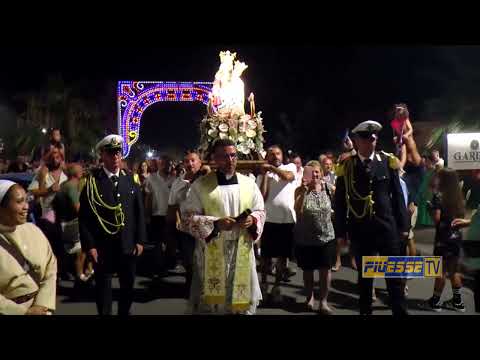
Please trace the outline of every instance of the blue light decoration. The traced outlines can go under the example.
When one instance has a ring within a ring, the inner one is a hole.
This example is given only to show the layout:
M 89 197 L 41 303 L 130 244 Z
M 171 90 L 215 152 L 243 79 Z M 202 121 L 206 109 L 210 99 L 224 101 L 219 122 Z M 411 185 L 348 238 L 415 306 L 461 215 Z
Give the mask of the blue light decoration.
M 144 112 L 148 107 L 157 102 L 200 102 L 207 106 L 208 102 L 208 97 L 213 85 L 213 82 L 170 82 L 148 81 L 119 81 L 117 89 L 117 102 L 118 128 L 119 134 L 124 138 L 123 147 L 123 154 L 124 158 L 128 157 L 131 147 L 139 140 L 141 119 Z

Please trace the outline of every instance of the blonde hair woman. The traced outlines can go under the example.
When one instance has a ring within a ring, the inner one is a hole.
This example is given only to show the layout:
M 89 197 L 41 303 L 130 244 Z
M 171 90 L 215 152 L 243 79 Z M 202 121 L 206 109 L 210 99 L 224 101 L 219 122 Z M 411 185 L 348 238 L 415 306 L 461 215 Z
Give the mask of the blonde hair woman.
M 303 271 L 304 285 L 306 296 L 306 305 L 308 310 L 314 310 L 314 271 L 319 270 L 320 299 L 319 314 L 330 315 L 334 312 L 327 304 L 327 299 L 331 278 L 331 267 L 335 264 L 336 250 L 335 234 L 332 222 L 332 208 L 331 197 L 333 193 L 333 187 L 324 181 L 321 165 L 318 161 L 310 161 L 305 167 L 301 186 L 295 190 L 295 208 L 297 219 L 294 232 L 295 236 L 295 251 L 298 265 Z

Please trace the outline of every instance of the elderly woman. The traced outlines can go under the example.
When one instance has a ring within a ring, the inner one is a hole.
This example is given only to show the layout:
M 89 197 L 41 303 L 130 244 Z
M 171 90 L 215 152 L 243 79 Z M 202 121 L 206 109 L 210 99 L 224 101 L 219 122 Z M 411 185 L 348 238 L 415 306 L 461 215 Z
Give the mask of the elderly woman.
M 55 310 L 56 302 L 56 280 L 57 264 L 48 240 L 36 226 L 26 222 L 27 218 L 28 208 L 26 192 L 21 186 L 13 182 L 5 180 L 0 180 L 0 315 L 49 315 Z
M 331 269 L 335 262 L 336 252 L 336 246 L 335 235 L 331 217 L 332 213 L 331 197 L 333 193 L 333 187 L 324 181 L 321 166 L 318 161 L 310 161 L 304 169 L 303 184 L 295 190 L 295 209 L 297 217 L 295 228 L 295 251 L 298 265 L 303 271 L 304 284 L 306 296 L 306 306 L 311 312 L 314 307 L 314 271 L 319 270 L 320 300 L 319 312 L 324 315 L 331 315 L 334 311 L 327 305 L 327 297 L 331 279 Z

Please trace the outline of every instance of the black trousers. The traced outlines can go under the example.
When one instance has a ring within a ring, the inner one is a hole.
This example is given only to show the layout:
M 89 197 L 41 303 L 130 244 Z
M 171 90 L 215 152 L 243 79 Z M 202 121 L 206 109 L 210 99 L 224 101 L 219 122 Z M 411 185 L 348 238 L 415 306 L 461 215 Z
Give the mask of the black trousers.
M 114 273 L 118 273 L 120 286 L 120 295 L 118 305 L 118 315 L 123 316 L 129 315 L 130 309 L 133 302 L 135 276 L 136 268 L 136 256 L 132 255 L 125 255 L 118 252 L 113 254 L 99 251 L 99 261 L 95 266 L 96 300 L 97 310 L 99 315 L 112 315 L 112 309 L 113 296 L 112 287 L 112 278 Z
M 175 235 L 177 242 L 179 246 L 182 257 L 183 265 L 186 271 L 186 275 L 185 297 L 189 298 L 192 280 L 193 264 L 193 260 L 195 245 L 195 238 L 188 234 L 180 231 L 176 230 Z
M 359 234 L 351 233 L 352 245 L 354 252 L 358 270 L 358 282 L 360 295 L 359 306 L 361 315 L 372 315 L 372 304 L 373 278 L 362 278 L 362 256 L 373 256 L 377 255 L 384 256 L 404 256 L 404 244 L 396 239 L 392 241 L 389 239 L 377 239 L 371 234 Z M 384 280 L 386 280 L 387 288 L 391 304 L 392 312 L 394 316 L 401 316 L 408 315 L 407 304 L 405 297 L 403 284 L 405 280 L 398 278 L 389 278 Z
M 175 226 L 171 224 L 167 224 L 165 216 L 151 216 L 151 228 L 150 241 L 155 244 L 154 255 L 155 267 L 161 271 L 174 268 L 176 264 L 176 259 L 177 243 L 175 233 L 174 235 Z M 163 243 L 167 249 L 164 252 L 162 249 Z
M 149 237 L 149 241 L 153 243 L 158 244 L 165 242 L 165 232 L 166 220 L 166 216 L 152 216 L 151 219 Z
M 45 219 L 40 218 L 36 220 L 36 224 L 41 230 L 47 238 L 52 248 L 53 253 L 57 259 L 58 265 L 58 273 L 63 274 L 67 271 L 67 267 L 65 263 L 66 258 L 66 254 L 62 240 L 62 232 L 61 227 L 59 223 L 52 223 Z

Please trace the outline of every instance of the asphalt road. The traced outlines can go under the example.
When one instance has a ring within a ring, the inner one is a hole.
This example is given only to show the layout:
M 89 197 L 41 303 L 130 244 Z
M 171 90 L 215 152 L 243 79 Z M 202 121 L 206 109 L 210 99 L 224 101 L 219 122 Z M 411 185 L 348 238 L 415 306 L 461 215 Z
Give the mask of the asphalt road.
M 180 273 L 171 272 L 165 278 L 153 279 L 145 275 L 140 265 L 136 283 L 135 301 L 132 307 L 132 315 L 185 315 L 187 301 L 184 297 L 184 276 Z M 344 257 L 344 266 L 332 276 L 332 286 L 328 300 L 337 315 L 358 315 L 357 305 L 358 297 L 356 286 L 357 272 L 348 266 L 349 261 L 348 257 Z M 269 301 L 258 309 L 257 315 L 306 315 L 315 316 L 315 313 L 309 313 L 305 311 L 303 290 L 302 271 L 292 264 L 297 273 L 290 278 L 290 282 L 281 284 L 283 301 L 276 303 Z M 467 276 L 463 293 L 466 310 L 464 314 L 446 310 L 439 313 L 421 310 L 418 306 L 419 302 L 428 298 L 432 295 L 433 287 L 433 279 L 413 279 L 408 281 L 409 293 L 408 300 L 409 310 L 412 315 L 475 315 L 471 280 Z M 57 315 L 96 315 L 96 309 L 92 289 L 87 287 L 82 289 L 74 289 L 73 282 L 61 280 L 57 295 Z M 374 315 L 390 315 L 391 311 L 387 305 L 388 297 L 385 281 L 381 279 L 375 279 L 375 286 L 378 300 L 374 304 Z M 431 254 L 433 250 L 433 228 L 416 230 L 417 245 L 419 252 L 423 255 Z M 452 297 L 451 285 L 448 281 L 441 300 L 446 300 Z M 114 279 L 114 298 L 118 293 L 118 279 Z M 116 303 L 114 303 L 114 313 L 116 313 Z

